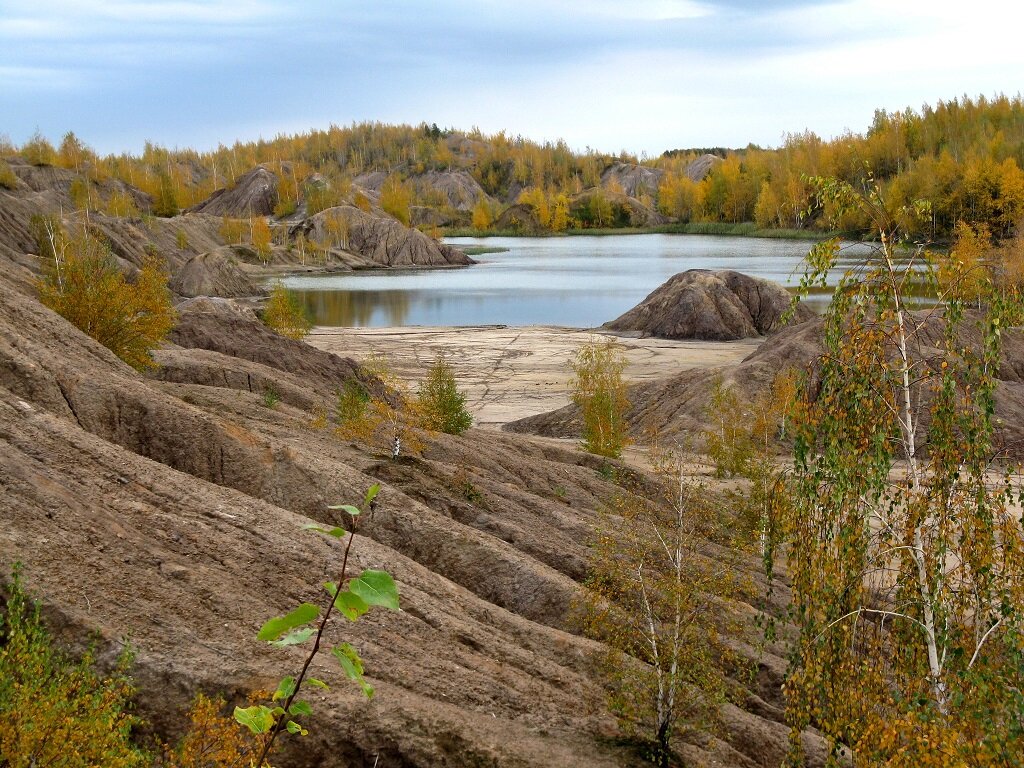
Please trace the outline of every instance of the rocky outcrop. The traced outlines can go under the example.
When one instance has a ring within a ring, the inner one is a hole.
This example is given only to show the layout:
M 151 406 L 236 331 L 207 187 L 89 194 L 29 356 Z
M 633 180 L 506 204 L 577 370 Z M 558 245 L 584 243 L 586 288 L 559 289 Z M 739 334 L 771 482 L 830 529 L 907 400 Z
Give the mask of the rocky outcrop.
M 790 306 L 792 297 L 784 287 L 776 283 L 729 270 L 715 271 L 696 269 L 677 274 L 653 292 L 638 305 L 618 318 L 603 325 L 610 330 L 671 339 L 691 339 L 724 341 L 770 334 L 780 329 L 782 316 Z M 792 321 L 799 322 L 813 318 L 813 313 L 806 305 L 798 304 Z
M 604 170 L 601 176 L 601 185 L 612 189 L 616 189 L 630 197 L 637 198 L 642 194 L 647 194 L 651 199 L 656 197 L 661 179 L 664 174 L 664 170 L 659 168 L 651 168 L 630 163 L 616 163 Z
M 436 199 L 441 205 L 463 212 L 471 211 L 479 198 L 487 196 L 484 190 L 469 172 L 463 170 L 449 171 L 433 171 L 414 177 L 412 181 L 422 199 Z
M 458 249 L 438 241 L 417 230 L 406 227 L 391 217 L 369 213 L 348 205 L 327 209 L 293 228 L 293 234 L 301 231 L 309 242 L 332 241 L 342 250 L 351 252 L 381 267 L 439 266 L 455 266 L 468 265 L 475 262 Z
M 712 154 L 704 154 L 697 158 L 687 165 L 685 172 L 686 176 L 695 182 L 700 182 L 712 171 L 715 166 L 722 162 L 722 158 Z
M 270 216 L 278 202 L 278 189 L 279 181 L 277 175 L 263 166 L 258 166 L 237 179 L 234 185 L 228 188 L 219 189 L 204 201 L 191 208 L 189 212 L 234 218 L 248 218 L 252 216 Z

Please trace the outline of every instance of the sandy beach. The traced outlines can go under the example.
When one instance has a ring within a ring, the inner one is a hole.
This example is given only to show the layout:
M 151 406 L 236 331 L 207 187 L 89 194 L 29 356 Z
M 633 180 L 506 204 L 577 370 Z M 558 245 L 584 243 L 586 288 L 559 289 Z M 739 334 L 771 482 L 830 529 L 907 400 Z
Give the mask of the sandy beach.
M 737 362 L 755 350 L 761 340 L 751 339 L 729 342 L 674 341 L 651 338 L 631 338 L 594 330 L 547 326 L 509 327 L 499 326 L 467 327 L 315 328 L 306 341 L 323 350 L 361 360 L 373 354 L 383 355 L 397 375 L 416 383 L 440 353 L 448 356 L 477 426 L 496 429 L 508 421 L 558 408 L 569 402 L 570 359 L 581 345 L 594 339 L 613 338 L 623 346 L 628 363 L 624 376 L 632 383 L 668 376 L 690 368 L 718 366 Z

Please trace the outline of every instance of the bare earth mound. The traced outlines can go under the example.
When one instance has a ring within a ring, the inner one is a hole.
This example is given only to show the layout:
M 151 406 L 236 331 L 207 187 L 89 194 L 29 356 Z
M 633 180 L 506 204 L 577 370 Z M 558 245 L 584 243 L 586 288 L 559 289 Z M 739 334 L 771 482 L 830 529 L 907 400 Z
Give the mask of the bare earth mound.
M 191 212 L 202 213 L 215 216 L 225 216 L 235 218 L 247 218 L 253 216 L 267 216 L 271 215 L 278 200 L 278 176 L 263 166 L 258 166 L 237 179 L 234 186 L 217 190 L 209 198 L 190 209 Z
M 196 255 L 186 261 L 169 282 L 170 289 L 179 295 L 185 297 L 211 296 L 226 297 L 243 297 L 257 295 L 260 291 L 252 280 L 243 272 L 234 256 L 230 247 L 223 247 L 214 251 Z
M 783 313 L 790 307 L 791 295 L 780 284 L 728 270 L 718 271 L 695 269 L 676 274 L 631 310 L 614 320 L 604 324 L 605 328 L 620 332 L 636 332 L 643 336 L 653 336 L 671 339 L 692 339 L 722 341 L 766 335 L 779 330 Z M 793 320 L 798 323 L 813 317 L 813 312 L 803 304 L 798 306 Z

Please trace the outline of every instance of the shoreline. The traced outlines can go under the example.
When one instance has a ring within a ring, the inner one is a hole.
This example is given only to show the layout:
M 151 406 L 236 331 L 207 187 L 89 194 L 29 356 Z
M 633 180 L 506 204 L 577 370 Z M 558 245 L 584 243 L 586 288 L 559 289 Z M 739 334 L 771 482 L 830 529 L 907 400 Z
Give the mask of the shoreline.
M 628 383 L 633 384 L 671 376 L 693 368 L 717 367 L 737 362 L 756 350 L 762 339 L 719 342 L 629 337 L 602 328 L 586 329 L 539 325 L 519 326 L 417 326 L 362 328 L 316 326 L 305 341 L 327 352 L 362 360 L 373 354 L 383 355 L 395 373 L 416 387 L 438 355 L 443 353 L 452 365 L 459 389 L 466 397 L 466 407 L 474 415 L 474 426 L 497 430 L 510 421 L 563 407 L 569 403 L 571 371 L 568 363 L 580 346 L 594 338 L 611 338 L 623 346 L 627 364 L 624 375 Z

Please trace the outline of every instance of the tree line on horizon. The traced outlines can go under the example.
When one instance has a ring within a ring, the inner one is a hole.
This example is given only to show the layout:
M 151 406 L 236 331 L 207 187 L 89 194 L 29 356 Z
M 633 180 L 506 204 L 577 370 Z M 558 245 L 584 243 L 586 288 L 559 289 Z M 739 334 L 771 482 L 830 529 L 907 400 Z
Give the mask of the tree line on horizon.
M 151 195 L 155 215 L 172 215 L 204 200 L 260 164 L 280 176 L 278 215 L 291 213 L 299 199 L 315 196 L 318 210 L 352 198 L 352 180 L 371 171 L 388 174 L 382 194 L 395 202 L 389 208 L 401 212 L 413 204 L 443 210 L 450 204 L 437 190 L 412 182 L 428 172 L 466 171 L 485 191 L 472 213 L 445 210 L 453 219 L 482 232 L 494 226 L 503 211 L 517 203 L 531 209 L 537 231 L 631 226 L 635 221 L 623 204 L 624 190 L 606 171 L 619 163 L 650 169 L 649 182 L 630 190 L 636 201 L 678 223 L 755 223 L 759 229 L 871 232 L 862 214 L 836 211 L 816 198 L 810 178 L 833 177 L 856 186 L 875 185 L 894 207 L 925 201 L 930 214 L 916 224 L 915 237 L 935 241 L 949 241 L 958 222 L 986 228 L 996 240 L 1011 236 L 1024 214 L 1024 102 L 1021 97 L 965 97 L 896 113 L 878 109 L 867 131 L 825 140 L 810 131 L 785 135 L 780 147 L 670 149 L 657 158 L 573 150 L 563 141 L 541 143 L 502 132 L 486 136 L 478 128 L 462 131 L 423 123 L 417 126 L 366 122 L 219 146 L 215 150 L 169 149 L 147 141 L 142 153 L 99 156 L 70 131 L 56 148 L 38 132 L 20 147 L 0 136 L 0 157 L 19 155 L 35 165 L 57 165 L 80 172 L 86 185 L 114 177 Z M 704 178 L 690 178 L 687 168 L 704 153 L 718 158 Z M 315 190 L 307 182 L 314 174 L 320 175 Z M 0 186 L 4 186 L 5 167 L 0 160 Z

